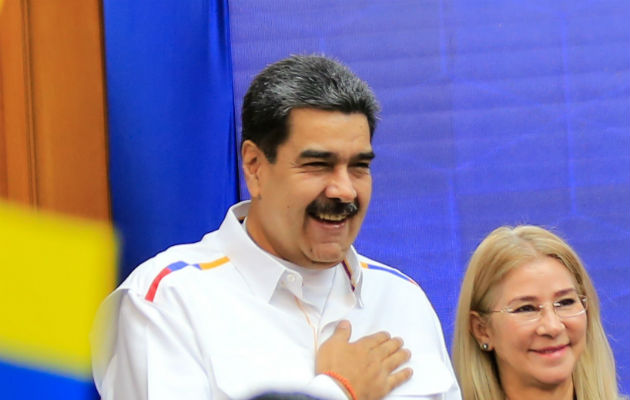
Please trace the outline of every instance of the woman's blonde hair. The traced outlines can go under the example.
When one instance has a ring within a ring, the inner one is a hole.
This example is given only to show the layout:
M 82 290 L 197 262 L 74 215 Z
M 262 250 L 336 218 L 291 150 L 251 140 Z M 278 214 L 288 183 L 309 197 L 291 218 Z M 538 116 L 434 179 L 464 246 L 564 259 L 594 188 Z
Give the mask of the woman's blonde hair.
M 564 240 L 547 230 L 536 226 L 523 225 L 515 227 L 500 227 L 489 234 L 476 249 L 470 260 L 462 285 L 458 304 L 453 346 L 453 360 L 464 400 L 503 400 L 505 396 L 500 384 L 494 353 L 482 351 L 472 334 L 470 312 L 488 310 L 492 304 L 492 289 L 511 270 L 541 257 L 552 257 L 560 261 L 570 272 L 576 284 L 579 294 L 587 296 L 587 317 L 586 346 L 574 369 L 573 378 L 576 400 L 609 400 L 618 398 L 616 373 L 613 355 L 601 323 L 599 301 L 591 280 L 578 256 Z

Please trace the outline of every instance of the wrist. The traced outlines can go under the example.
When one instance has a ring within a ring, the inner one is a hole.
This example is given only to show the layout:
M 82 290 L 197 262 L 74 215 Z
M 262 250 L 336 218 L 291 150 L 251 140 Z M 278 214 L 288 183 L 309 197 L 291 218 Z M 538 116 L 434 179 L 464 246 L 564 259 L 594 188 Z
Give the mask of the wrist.
M 339 386 L 343 388 L 344 391 L 347 395 L 350 400 L 358 400 L 356 393 L 353 387 L 347 379 L 343 376 L 333 371 L 328 370 L 321 373 L 332 378 Z

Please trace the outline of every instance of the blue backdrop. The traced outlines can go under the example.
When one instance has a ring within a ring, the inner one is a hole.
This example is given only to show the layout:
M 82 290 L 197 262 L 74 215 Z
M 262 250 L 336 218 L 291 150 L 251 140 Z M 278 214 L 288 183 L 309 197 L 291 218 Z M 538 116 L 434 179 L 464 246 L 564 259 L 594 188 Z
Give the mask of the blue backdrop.
M 125 277 L 133 267 L 163 249 L 174 244 L 199 240 L 202 234 L 216 228 L 230 205 L 238 199 L 232 77 L 227 0 L 154 1 L 150 0 L 104 0 L 104 15 L 110 146 L 110 179 L 113 219 L 120 234 L 122 247 L 121 277 Z
M 630 392 L 630 323 L 624 315 L 630 308 L 630 5 L 627 1 L 513 1 L 491 2 L 394 0 L 369 2 L 354 0 L 339 1 L 237 0 L 229 2 L 229 27 L 225 0 L 199 0 L 162 2 L 105 0 L 105 9 L 113 216 L 123 236 L 123 273 L 168 245 L 194 240 L 218 226 L 229 203 L 248 196 L 242 181 L 239 185 L 235 166 L 236 143 L 232 109 L 239 115 L 242 97 L 252 77 L 267 64 L 293 53 L 321 52 L 339 58 L 372 85 L 383 106 L 382 120 L 375 134 L 374 199 L 356 246 L 364 254 L 404 270 L 423 286 L 441 318 L 448 343 L 451 339 L 455 304 L 463 271 L 474 246 L 491 230 L 501 224 L 532 223 L 554 228 L 576 248 L 592 275 L 602 300 L 604 322 L 616 356 L 623 392 Z

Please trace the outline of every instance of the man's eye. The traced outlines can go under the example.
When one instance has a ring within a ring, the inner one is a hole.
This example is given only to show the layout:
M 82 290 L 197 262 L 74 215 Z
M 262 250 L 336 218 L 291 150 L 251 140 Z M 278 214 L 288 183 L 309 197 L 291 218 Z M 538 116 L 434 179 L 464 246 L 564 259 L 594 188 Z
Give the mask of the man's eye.
M 534 312 L 538 311 L 538 307 L 535 306 L 531 304 L 525 304 L 513 309 L 512 313 L 525 313 Z
M 327 167 L 328 165 L 327 163 L 319 161 L 315 161 L 317 162 L 311 162 L 303 164 L 304 167 L 311 167 L 320 168 Z
M 361 163 L 357 163 L 353 166 L 364 169 L 368 169 L 370 168 L 370 164 L 366 162 L 359 162 Z

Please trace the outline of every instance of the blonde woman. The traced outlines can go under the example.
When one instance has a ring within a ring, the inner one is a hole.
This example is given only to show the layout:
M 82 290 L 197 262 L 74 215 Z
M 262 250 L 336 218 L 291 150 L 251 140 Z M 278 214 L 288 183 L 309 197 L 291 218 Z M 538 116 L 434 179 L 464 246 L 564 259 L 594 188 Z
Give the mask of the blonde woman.
M 553 233 L 536 226 L 519 226 L 514 228 L 500 227 L 486 237 L 473 254 L 463 281 L 458 306 L 453 348 L 454 365 L 460 384 L 464 400 L 541 399 L 568 400 L 609 400 L 619 398 L 614 359 L 601 323 L 598 299 L 590 278 L 577 255 L 567 243 Z

